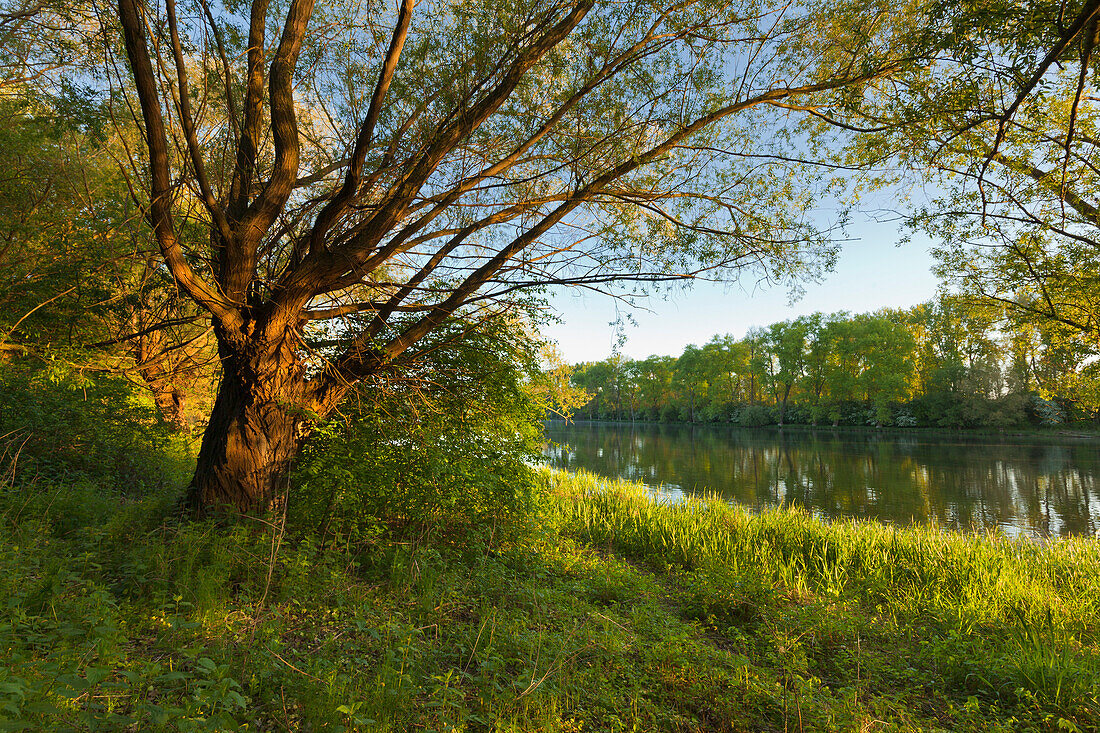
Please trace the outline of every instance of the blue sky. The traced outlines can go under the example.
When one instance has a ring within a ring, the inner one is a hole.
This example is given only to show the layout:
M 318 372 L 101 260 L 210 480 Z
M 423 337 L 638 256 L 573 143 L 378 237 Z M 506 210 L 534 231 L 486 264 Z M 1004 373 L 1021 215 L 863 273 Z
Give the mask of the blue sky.
M 629 358 L 643 358 L 652 354 L 679 355 L 687 344 L 703 344 L 716 334 L 744 335 L 748 329 L 819 311 L 830 313 L 836 311 L 865 312 L 884 307 L 908 307 L 934 297 L 938 282 L 931 271 L 930 240 L 915 235 L 910 243 L 897 246 L 903 235 L 899 221 L 877 221 L 866 215 L 856 214 L 848 228 L 849 240 L 842 245 L 836 268 L 818 283 L 806 283 L 804 296 L 791 304 L 785 287 L 756 288 L 753 277 L 732 285 L 699 283 L 690 291 L 665 299 L 657 295 L 642 303 L 647 311 L 618 304 L 619 311 L 632 313 L 637 325 L 626 325 L 627 342 L 621 351 Z M 616 301 L 600 295 L 563 292 L 552 297 L 551 304 L 559 314 L 562 322 L 545 327 L 543 333 L 556 342 L 569 363 L 607 358 L 615 342 Z

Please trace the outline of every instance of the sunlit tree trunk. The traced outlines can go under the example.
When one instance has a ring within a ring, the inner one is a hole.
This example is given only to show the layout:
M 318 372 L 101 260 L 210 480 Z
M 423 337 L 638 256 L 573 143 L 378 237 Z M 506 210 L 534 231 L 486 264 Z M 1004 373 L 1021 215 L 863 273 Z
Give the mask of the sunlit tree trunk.
M 304 370 L 295 352 L 294 339 L 287 337 L 268 343 L 260 336 L 235 347 L 223 342 L 220 347 L 223 369 L 216 400 L 202 440 L 194 476 L 187 495 L 187 505 L 196 514 L 219 509 L 243 513 L 262 513 L 279 504 L 284 496 L 292 463 L 307 432 L 310 417 L 316 415 L 306 409 Z

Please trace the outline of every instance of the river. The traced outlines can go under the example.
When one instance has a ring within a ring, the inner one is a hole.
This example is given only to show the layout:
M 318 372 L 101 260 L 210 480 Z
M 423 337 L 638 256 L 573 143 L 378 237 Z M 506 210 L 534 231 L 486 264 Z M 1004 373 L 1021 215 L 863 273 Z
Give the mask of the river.
M 671 500 L 708 493 L 754 508 L 797 504 L 824 518 L 855 517 L 902 524 L 925 523 L 956 529 L 999 529 L 1007 534 L 1040 537 L 1080 535 L 1095 536 L 1100 528 L 1100 442 L 1093 440 L 1055 442 L 1050 439 L 836 431 L 830 429 L 778 428 L 636 424 L 567 424 L 552 420 L 546 426 L 546 459 L 553 467 L 641 481 Z

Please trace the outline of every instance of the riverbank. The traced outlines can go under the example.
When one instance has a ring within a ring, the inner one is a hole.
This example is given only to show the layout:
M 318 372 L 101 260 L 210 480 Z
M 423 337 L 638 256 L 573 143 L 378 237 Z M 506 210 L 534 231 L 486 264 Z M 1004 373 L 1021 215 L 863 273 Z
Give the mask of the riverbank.
M 934 438 L 976 438 L 1004 440 L 1009 442 L 1100 443 L 1100 425 L 1093 422 L 1073 423 L 1068 425 L 1001 428 L 955 428 L 875 426 L 788 423 L 782 426 L 774 424 L 755 426 L 746 426 L 735 423 L 711 422 L 687 422 L 611 420 L 574 420 L 552 419 L 543 423 L 558 425 L 630 427 L 711 428 L 757 431 L 877 436 L 912 436 Z
M 761 428 L 547 424 L 544 458 L 551 467 L 572 471 L 586 470 L 606 477 L 642 480 L 673 497 L 717 492 L 726 500 L 756 509 L 795 504 L 820 517 L 869 519 L 904 526 L 915 523 L 966 530 L 998 527 L 1010 534 L 1043 538 L 1062 535 L 1097 536 L 1100 532 L 1100 508 L 1095 491 L 1100 477 L 1100 452 L 1095 441 L 1076 441 L 879 433 Z
M 1100 725 L 1100 542 L 1082 539 L 1037 543 L 866 523 L 824 523 L 796 510 L 754 514 L 720 502 L 658 503 L 639 485 L 548 472 L 540 473 L 530 515 L 518 526 L 460 527 L 442 520 L 320 549 L 307 538 L 283 537 L 276 526 L 219 528 L 211 524 L 172 525 L 164 520 L 168 498 L 135 503 L 74 488 L 37 497 L 4 497 L 0 538 L 0 601 L 8 615 L 0 631 L 0 720 L 9 731 L 63 725 L 76 729 L 571 731 L 1091 730 Z

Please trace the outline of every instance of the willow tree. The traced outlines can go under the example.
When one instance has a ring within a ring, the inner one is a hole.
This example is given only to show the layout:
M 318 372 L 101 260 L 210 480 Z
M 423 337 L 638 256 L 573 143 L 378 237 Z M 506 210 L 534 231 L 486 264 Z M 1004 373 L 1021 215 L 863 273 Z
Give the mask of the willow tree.
M 896 184 L 899 170 L 925 184 L 934 179 L 936 194 L 930 202 L 911 213 L 911 223 L 938 238 L 938 273 L 976 309 L 996 307 L 1016 333 L 1033 330 L 1036 349 L 1067 358 L 1070 371 L 1088 370 L 1100 348 L 1100 111 L 1098 97 L 1100 1 L 997 3 L 969 0 L 962 2 L 937 2 L 929 10 L 938 20 L 929 29 L 939 50 L 929 64 L 911 67 L 896 81 L 905 93 L 881 95 L 845 122 L 874 131 L 859 138 L 846 162 L 868 165 L 880 177 Z M 1095 390 L 1088 401 L 1100 406 Z
M 632 0 L 614 3 L 591 0 L 432 0 L 399 4 L 253 0 L 251 6 L 118 1 L 118 16 L 131 77 L 123 80 L 145 131 L 141 167 L 147 214 L 164 262 L 181 291 L 210 313 L 222 365 L 218 395 L 201 446 L 190 496 L 197 510 L 223 504 L 243 512 L 262 510 L 278 500 L 292 460 L 313 423 L 333 411 L 356 385 L 377 385 L 432 345 L 431 335 L 456 318 L 474 320 L 515 307 L 527 294 L 556 284 L 612 289 L 702 275 L 731 277 L 744 267 L 762 268 L 769 277 L 791 277 L 814 263 L 828 239 L 808 215 L 815 199 L 797 183 L 805 162 L 784 148 L 783 121 L 859 95 L 910 57 L 921 21 L 886 0 L 849 0 L 801 5 L 751 0 Z

